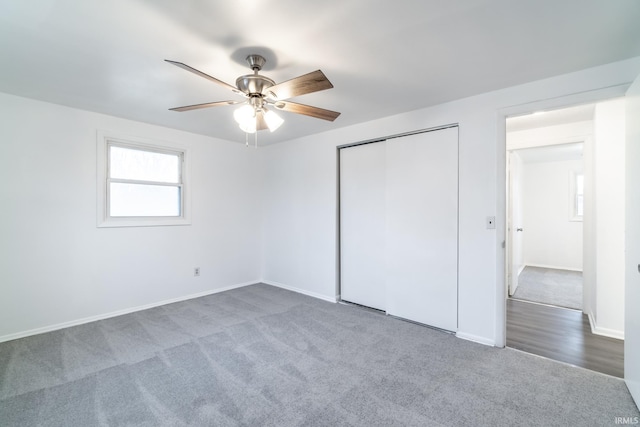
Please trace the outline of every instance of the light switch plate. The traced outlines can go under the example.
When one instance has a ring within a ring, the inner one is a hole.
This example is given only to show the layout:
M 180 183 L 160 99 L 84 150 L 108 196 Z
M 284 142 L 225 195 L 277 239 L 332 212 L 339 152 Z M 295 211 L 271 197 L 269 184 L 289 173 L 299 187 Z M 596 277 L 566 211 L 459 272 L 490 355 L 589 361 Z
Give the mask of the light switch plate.
M 488 216 L 486 219 L 486 228 L 489 229 L 494 229 L 496 228 L 495 221 L 495 216 Z

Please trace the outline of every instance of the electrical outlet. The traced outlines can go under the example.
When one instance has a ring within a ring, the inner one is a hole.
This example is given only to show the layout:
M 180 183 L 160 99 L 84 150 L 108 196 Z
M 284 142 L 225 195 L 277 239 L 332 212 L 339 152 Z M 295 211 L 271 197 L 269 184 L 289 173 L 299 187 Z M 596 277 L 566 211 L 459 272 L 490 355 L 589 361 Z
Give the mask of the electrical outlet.
M 495 221 L 495 216 L 490 216 L 486 218 L 486 228 L 489 229 L 494 229 L 496 228 Z
M 196 277 L 200 276 L 200 267 L 195 267 L 194 270 L 194 276 Z

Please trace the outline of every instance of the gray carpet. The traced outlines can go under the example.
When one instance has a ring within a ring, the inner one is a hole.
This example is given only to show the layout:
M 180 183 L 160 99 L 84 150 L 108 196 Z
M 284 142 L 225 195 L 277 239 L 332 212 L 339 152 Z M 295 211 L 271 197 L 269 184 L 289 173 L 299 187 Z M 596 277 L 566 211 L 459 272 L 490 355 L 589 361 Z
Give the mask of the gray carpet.
M 529 301 L 582 310 L 582 301 L 583 297 L 582 288 L 582 273 L 574 271 L 526 266 L 519 276 L 517 289 L 512 298 Z
M 614 417 L 640 416 L 622 380 L 507 349 L 497 349 L 469 342 L 441 332 L 353 307 L 330 303 L 262 284 L 243 288 L 53 332 L 0 344 L 0 425 L 7 426 L 452 426 L 583 426 L 614 425 Z

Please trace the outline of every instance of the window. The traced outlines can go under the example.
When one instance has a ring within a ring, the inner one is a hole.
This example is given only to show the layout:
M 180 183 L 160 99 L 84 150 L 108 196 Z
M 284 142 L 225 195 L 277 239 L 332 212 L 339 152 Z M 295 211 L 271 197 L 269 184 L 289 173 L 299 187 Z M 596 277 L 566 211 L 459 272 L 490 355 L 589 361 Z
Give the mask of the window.
M 574 200 L 576 216 L 582 217 L 584 209 L 584 174 L 576 174 L 576 191 Z
M 189 224 L 186 206 L 185 168 L 186 162 L 186 149 L 127 137 L 121 138 L 100 134 L 98 138 L 98 191 L 99 195 L 98 220 L 98 227 L 169 225 Z
M 570 221 L 582 221 L 584 213 L 584 174 L 581 172 L 572 171 L 570 177 L 570 208 L 569 217 Z

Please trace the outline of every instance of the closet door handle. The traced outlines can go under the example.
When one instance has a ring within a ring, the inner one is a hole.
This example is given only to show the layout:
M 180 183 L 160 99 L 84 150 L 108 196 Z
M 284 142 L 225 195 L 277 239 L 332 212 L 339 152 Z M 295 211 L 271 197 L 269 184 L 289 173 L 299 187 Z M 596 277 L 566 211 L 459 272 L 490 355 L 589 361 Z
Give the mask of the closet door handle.
M 516 231 L 518 232 L 522 232 L 523 230 L 523 228 L 517 228 Z

